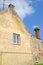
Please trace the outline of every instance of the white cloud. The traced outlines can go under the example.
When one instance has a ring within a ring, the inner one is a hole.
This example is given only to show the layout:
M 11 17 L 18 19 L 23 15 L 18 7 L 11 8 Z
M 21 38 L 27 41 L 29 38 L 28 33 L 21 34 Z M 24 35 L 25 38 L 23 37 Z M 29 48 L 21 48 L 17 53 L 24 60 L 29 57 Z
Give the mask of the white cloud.
M 16 8 L 15 6 L 17 13 L 18 11 L 19 16 L 23 19 L 27 16 L 27 13 L 29 15 L 33 13 L 34 13 L 34 8 L 28 4 L 30 4 L 30 2 L 28 3 L 24 0 L 17 0 L 19 1 L 15 3 Z
M 11 3 L 11 4 L 15 5 L 15 9 L 21 18 L 22 20 L 28 15 L 30 15 L 35 12 L 35 9 L 30 5 L 29 4 L 33 1 L 29 0 L 28 1 L 28 2 L 25 0 L 5 0 L 5 4 L 8 4 L 6 6 Z M 0 1 L 1 1 L 2 0 L 0 0 Z
M 40 27 L 35 25 L 34 24 L 33 29 L 38 28 Z

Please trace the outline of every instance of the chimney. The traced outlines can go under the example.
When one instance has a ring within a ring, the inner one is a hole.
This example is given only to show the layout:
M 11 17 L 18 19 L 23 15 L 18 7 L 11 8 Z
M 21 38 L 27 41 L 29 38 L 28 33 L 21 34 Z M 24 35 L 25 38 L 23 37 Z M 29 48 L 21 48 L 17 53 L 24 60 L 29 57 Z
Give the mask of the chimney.
M 37 27 L 34 28 L 35 34 L 37 39 L 40 39 L 40 31 L 39 33 L 40 29 Z
M 10 4 L 7 6 L 11 9 L 14 9 L 14 5 Z
M 8 5 L 8 6 L 10 13 L 13 13 L 14 12 L 14 8 L 15 6 L 11 4 Z

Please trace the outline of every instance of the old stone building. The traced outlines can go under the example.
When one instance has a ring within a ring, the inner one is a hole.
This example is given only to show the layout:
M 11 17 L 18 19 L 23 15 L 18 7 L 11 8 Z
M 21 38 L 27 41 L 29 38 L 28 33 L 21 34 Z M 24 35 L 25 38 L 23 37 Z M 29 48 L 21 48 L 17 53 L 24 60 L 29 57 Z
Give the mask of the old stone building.
M 42 63 L 43 61 L 43 44 L 41 42 L 39 34 L 39 28 L 36 28 L 34 29 L 36 33 L 36 36 L 34 36 L 28 31 L 23 23 L 17 14 L 14 9 L 14 7 L 11 3 L 8 7 L 9 8 L 1 12 L 0 13 L 0 65 L 33 65 L 35 63 L 40 63 L 38 62 Z

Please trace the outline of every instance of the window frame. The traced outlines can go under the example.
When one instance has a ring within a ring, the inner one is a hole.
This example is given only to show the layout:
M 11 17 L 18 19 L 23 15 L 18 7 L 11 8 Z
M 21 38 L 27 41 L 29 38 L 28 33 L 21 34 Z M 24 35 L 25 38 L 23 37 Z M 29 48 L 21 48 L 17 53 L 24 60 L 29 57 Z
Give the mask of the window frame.
M 21 41 L 21 39 L 20 34 L 14 33 L 13 34 L 13 39 L 14 45 L 20 45 Z
M 38 46 L 38 50 L 41 51 L 41 48 L 39 43 Z

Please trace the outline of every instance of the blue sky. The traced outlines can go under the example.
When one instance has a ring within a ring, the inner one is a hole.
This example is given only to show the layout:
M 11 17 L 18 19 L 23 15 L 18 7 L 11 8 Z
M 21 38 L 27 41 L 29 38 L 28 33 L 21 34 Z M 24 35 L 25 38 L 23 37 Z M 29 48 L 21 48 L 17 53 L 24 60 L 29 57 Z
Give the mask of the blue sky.
M 40 36 L 43 42 L 43 1 L 41 0 L 40 1 L 36 2 L 38 1 L 33 2 L 31 5 L 34 7 L 35 11 L 33 14 L 29 15 L 23 20 L 26 26 L 30 31 L 32 34 L 36 34 L 35 33 L 33 29 L 33 26 L 38 26 L 40 29 Z
M 29 31 L 33 34 L 35 34 L 34 30 L 33 29 L 34 26 L 38 26 L 40 29 L 40 36 L 43 42 L 43 0 L 5 0 L 5 6 L 4 6 L 6 9 L 9 3 L 10 5 L 10 3 L 14 5 L 15 5 L 15 9 L 18 14 L 26 26 Z M 4 7 L 3 6 L 2 3 L 3 5 L 3 0 L 0 0 L 0 10 Z

